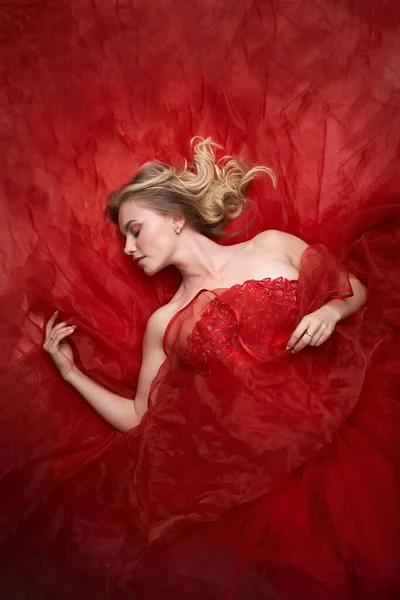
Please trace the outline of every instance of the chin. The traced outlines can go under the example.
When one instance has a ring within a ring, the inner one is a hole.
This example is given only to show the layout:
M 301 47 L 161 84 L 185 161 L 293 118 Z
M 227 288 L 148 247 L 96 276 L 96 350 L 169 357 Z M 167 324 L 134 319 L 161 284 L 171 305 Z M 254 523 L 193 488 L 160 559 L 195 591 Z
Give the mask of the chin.
M 161 271 L 167 266 L 168 266 L 168 263 L 165 264 L 164 262 L 158 264 L 154 264 L 154 260 L 151 264 L 145 264 L 141 267 L 143 271 L 147 276 L 151 276 L 155 275 Z
M 156 274 L 160 270 L 159 268 L 155 268 L 151 266 L 147 266 L 145 264 L 142 268 L 143 272 L 148 276 L 152 276 Z

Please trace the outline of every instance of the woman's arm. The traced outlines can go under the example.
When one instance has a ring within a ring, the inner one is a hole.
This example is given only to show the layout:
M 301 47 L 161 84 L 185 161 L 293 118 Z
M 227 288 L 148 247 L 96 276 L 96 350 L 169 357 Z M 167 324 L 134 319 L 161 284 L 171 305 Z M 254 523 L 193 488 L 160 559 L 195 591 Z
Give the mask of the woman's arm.
M 333 312 L 337 321 L 343 320 L 357 311 L 365 303 L 367 298 L 366 293 L 366 289 L 356 276 L 349 274 L 350 283 L 353 291 L 353 296 L 346 299 L 335 299 L 328 302 L 325 306 L 329 307 Z M 299 238 L 290 234 L 285 233 L 281 233 L 282 237 L 282 243 L 285 247 L 287 253 L 293 265 L 299 270 L 302 255 L 307 246 L 305 242 Z
M 356 312 L 366 301 L 366 289 L 356 276 L 350 274 L 349 279 L 354 295 L 346 299 L 334 299 L 326 303 L 319 309 L 305 316 L 299 324 L 288 341 L 287 348 L 292 350 L 294 354 L 308 345 L 314 346 L 318 346 L 325 342 L 330 336 L 334 330 L 337 323 Z M 289 260 L 298 271 L 300 271 L 301 258 L 304 251 L 308 246 L 304 241 L 290 234 L 278 232 L 276 239 L 277 247 L 279 247 L 281 252 L 286 255 Z
M 65 338 L 73 333 L 75 329 L 63 322 L 56 325 L 57 312 L 52 316 L 46 327 L 46 339 L 43 346 L 59 370 L 64 379 L 81 394 L 94 410 L 106 420 L 110 425 L 123 432 L 138 426 L 148 408 L 148 398 L 152 382 L 165 359 L 165 355 L 162 347 L 163 325 L 162 315 L 158 311 L 150 317 L 147 325 L 143 343 L 143 356 L 135 400 L 119 396 L 92 380 L 75 366 L 72 349 Z
M 148 400 L 151 384 L 166 357 L 162 347 L 163 321 L 157 312 L 152 315 L 147 324 L 143 345 L 143 355 L 135 400 L 125 398 L 111 392 L 91 379 L 74 366 L 63 378 L 76 389 L 94 409 L 99 414 L 109 423 L 121 432 L 125 432 L 137 426 L 140 422 L 148 407 Z
M 308 345 L 313 346 L 319 346 L 329 339 L 339 321 L 353 314 L 366 300 L 365 288 L 357 278 L 351 275 L 350 281 L 355 295 L 345 300 L 337 299 L 331 300 L 318 309 L 306 315 L 300 322 L 291 336 L 287 344 L 287 349 L 291 349 L 292 353 L 297 353 Z
M 118 430 L 124 432 L 136 426 L 141 422 L 135 405 L 135 401 L 116 395 L 87 376 L 74 366 L 64 378 L 69 383 L 79 392 L 92 407 L 99 414 L 109 423 Z
M 362 284 L 356 276 L 350 274 L 349 277 L 350 282 L 354 295 L 346 299 L 334 299 L 328 302 L 326 306 L 333 310 L 337 317 L 337 321 L 343 320 L 357 311 L 362 305 L 366 303 L 367 298 L 365 286 Z

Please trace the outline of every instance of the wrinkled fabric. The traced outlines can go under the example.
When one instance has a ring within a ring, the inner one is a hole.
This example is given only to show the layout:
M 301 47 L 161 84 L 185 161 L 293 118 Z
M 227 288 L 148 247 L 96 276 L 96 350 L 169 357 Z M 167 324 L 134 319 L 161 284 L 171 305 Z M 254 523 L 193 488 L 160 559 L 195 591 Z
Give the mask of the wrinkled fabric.
M 299 282 L 280 279 L 250 280 L 226 290 L 202 292 L 173 318 L 166 331 L 165 346 L 171 349 L 153 384 L 145 434 L 140 444 L 141 454 L 146 447 L 145 456 L 152 456 L 148 464 L 144 459 L 136 473 L 146 480 L 138 485 L 141 497 L 146 489 L 145 512 L 152 504 L 150 538 L 166 528 L 169 520 L 180 519 L 183 505 L 188 507 L 186 515 L 195 520 L 214 520 L 230 508 L 266 494 L 331 440 L 353 410 L 359 396 L 365 372 L 365 355 L 360 350 L 358 340 L 351 340 L 348 326 L 343 340 L 340 327 L 318 353 L 307 350 L 295 357 L 285 347 L 290 332 L 306 313 L 301 308 L 302 301 L 311 306 L 319 296 L 331 299 L 340 294 L 346 298 L 352 295 L 350 284 L 342 269 L 336 272 L 327 262 L 330 257 L 324 249 L 310 246 L 303 254 Z M 325 277 L 315 280 L 317 256 Z M 159 453 L 161 439 L 166 439 L 168 451 Z M 175 488 L 179 480 L 179 489 L 168 491 L 169 484 Z M 285 341 L 280 353 L 280 347 L 279 336 Z M 311 274 L 313 278 L 312 286 L 308 285 Z
M 117 2 L 20 1 L 1 4 L 0 32 L 2 85 L 0 105 L 1 248 L 0 463 L 0 590 L 4 597 L 34 600 L 156 598 L 249 598 L 301 600 L 399 598 L 399 397 L 400 253 L 399 248 L 400 18 L 398 2 L 242 2 Z M 112 391 L 133 399 L 141 358 L 141 341 L 148 316 L 172 295 L 180 279 L 170 269 L 149 280 L 123 255 L 121 238 L 102 217 L 106 193 L 131 177 L 138 165 L 155 157 L 181 166 L 193 135 L 213 136 L 227 151 L 273 167 L 279 181 L 276 191 L 265 178 L 256 182 L 249 194 L 257 213 L 252 226 L 252 210 L 228 227 L 241 235 L 221 239 L 222 244 L 245 240 L 265 229 L 283 229 L 311 243 L 297 284 L 281 282 L 285 303 L 277 302 L 277 282 L 203 293 L 169 325 L 165 340 L 168 357 L 153 386 L 150 410 L 138 430 L 122 435 L 112 430 L 58 374 L 42 350 L 44 323 L 58 307 L 60 318 L 78 326 L 72 341 L 78 368 Z M 355 274 L 367 285 L 368 305 L 339 326 L 330 343 L 289 357 L 283 345 L 300 316 L 348 288 L 347 271 Z M 202 312 L 213 325 L 224 322 L 224 338 L 207 337 Z M 226 361 L 216 359 L 221 343 Z M 274 415 L 272 422 L 262 420 L 261 414 Z M 206 365 L 202 352 L 209 343 Z

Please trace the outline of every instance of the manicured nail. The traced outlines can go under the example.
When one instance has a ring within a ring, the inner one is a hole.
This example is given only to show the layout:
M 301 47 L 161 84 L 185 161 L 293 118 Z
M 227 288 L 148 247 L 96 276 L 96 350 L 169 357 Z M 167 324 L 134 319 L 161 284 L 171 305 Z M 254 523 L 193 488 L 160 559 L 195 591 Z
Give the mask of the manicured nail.
M 60 312 L 58 310 L 54 312 L 54 315 L 58 314 Z

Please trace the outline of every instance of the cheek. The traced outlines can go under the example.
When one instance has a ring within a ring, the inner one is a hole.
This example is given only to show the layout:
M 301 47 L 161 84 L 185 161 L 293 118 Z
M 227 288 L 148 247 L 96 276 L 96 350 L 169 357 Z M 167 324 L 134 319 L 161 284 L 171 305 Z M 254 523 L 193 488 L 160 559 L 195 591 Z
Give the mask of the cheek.
M 158 255 L 163 255 L 168 254 L 172 246 L 173 239 L 163 227 L 159 227 L 151 230 L 149 229 L 141 234 L 137 240 L 137 245 L 143 254 L 148 254 L 153 256 Z
M 155 243 L 157 240 L 157 235 L 150 227 L 146 227 L 141 230 L 139 237 L 136 240 L 136 246 L 140 249 L 142 253 L 146 254 L 149 252 L 151 252 L 154 247 Z
M 147 245 L 148 247 L 148 240 L 149 236 L 147 234 L 143 233 L 141 233 L 137 239 L 136 237 L 136 246 L 141 249 L 144 249 Z

